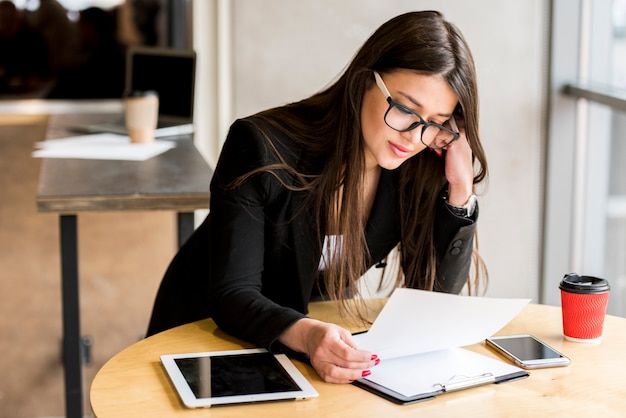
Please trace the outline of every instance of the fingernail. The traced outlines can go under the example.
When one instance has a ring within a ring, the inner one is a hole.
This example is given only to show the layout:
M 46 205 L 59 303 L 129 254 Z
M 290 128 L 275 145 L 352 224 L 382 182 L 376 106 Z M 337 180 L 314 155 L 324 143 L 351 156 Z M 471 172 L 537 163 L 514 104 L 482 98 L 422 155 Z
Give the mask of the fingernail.
M 379 357 L 375 354 L 374 353 L 371 357 L 371 359 L 372 361 L 377 359 Z
M 371 371 L 369 370 L 364 370 L 362 373 L 362 377 L 366 377 L 370 375 L 371 375 Z
M 378 357 L 375 361 L 375 365 L 378 365 L 380 363 L 380 359 Z

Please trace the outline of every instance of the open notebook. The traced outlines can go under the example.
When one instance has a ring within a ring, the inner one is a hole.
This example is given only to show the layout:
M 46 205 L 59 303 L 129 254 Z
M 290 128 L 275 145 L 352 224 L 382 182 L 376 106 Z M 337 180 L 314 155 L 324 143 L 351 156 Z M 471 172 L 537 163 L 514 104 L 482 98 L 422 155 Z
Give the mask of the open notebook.
M 462 296 L 411 289 L 396 289 L 368 332 L 353 337 L 359 347 L 378 354 L 382 361 L 371 369 L 371 376 L 357 380 L 354 384 L 394 402 L 404 404 L 431 399 L 436 395 L 491 383 L 501 383 L 527 377 L 530 373 L 516 366 L 460 347 L 477 343 L 494 334 L 522 310 L 529 303 L 528 299 L 502 299 Z
M 155 90 L 159 96 L 159 112 L 157 128 L 155 136 L 160 137 L 193 133 L 193 121 L 195 82 L 196 54 L 194 50 L 136 46 L 132 46 L 128 48 L 126 60 L 125 92 Z M 103 124 L 94 124 L 82 128 L 91 133 L 113 133 L 126 135 L 126 129 L 124 120 L 121 116 L 118 120 Z
M 461 348 L 452 348 L 385 360 L 371 370 L 372 374 L 366 378 L 355 381 L 355 385 L 374 393 L 396 403 L 407 404 L 433 399 L 437 395 L 470 388 L 491 383 L 502 383 L 524 378 L 529 376 L 528 372 L 513 365 Z

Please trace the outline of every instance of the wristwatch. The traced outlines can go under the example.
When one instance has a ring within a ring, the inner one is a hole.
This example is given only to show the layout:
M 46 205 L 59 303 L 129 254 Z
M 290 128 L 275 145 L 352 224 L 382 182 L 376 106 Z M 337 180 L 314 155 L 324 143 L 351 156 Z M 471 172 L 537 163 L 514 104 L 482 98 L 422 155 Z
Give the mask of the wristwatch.
M 457 206 L 450 204 L 447 200 L 447 196 L 443 197 L 446 203 L 449 208 L 455 215 L 460 216 L 466 217 L 468 218 L 472 216 L 474 212 L 476 207 L 477 201 L 476 195 L 472 193 L 469 198 L 467 202 L 462 206 Z

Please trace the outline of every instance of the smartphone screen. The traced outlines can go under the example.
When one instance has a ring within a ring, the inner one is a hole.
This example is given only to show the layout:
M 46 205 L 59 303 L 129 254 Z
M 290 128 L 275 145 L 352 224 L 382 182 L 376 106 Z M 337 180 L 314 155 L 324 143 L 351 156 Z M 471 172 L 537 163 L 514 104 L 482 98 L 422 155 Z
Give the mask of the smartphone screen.
M 569 359 L 546 344 L 531 335 L 522 335 L 502 336 L 487 338 L 486 344 L 518 365 L 524 368 L 534 368 L 564 366 L 570 363 Z

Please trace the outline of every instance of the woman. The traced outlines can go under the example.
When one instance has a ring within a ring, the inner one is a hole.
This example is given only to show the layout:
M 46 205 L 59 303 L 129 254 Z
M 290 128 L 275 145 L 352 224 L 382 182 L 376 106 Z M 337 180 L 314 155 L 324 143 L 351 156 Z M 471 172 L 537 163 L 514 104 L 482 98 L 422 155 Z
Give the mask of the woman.
M 328 382 L 345 383 L 365 376 L 378 361 L 375 354 L 356 348 L 347 330 L 305 317 L 309 301 L 321 298 L 343 301 L 357 294 L 356 281 L 367 269 L 384 258 L 398 244 L 402 274 L 397 285 L 458 293 L 468 281 L 477 215 L 473 186 L 486 177 L 486 159 L 478 137 L 478 111 L 476 79 L 472 56 L 460 32 L 437 12 L 416 12 L 401 15 L 382 25 L 365 43 L 341 77 L 327 89 L 303 101 L 275 108 L 235 122 L 226 139 L 211 185 L 211 213 L 176 256 L 166 274 L 155 303 L 149 334 L 197 319 L 212 317 L 224 331 L 274 351 L 288 349 L 305 354 L 321 377 Z

